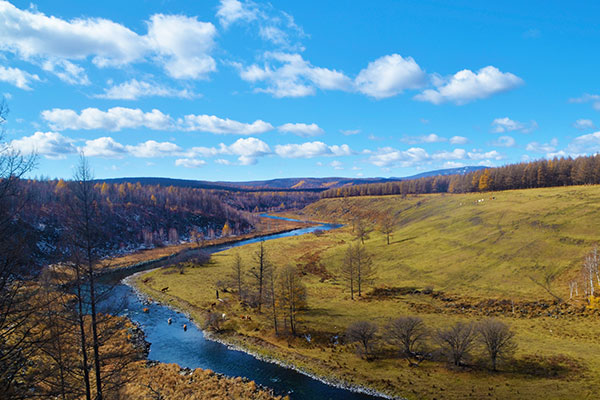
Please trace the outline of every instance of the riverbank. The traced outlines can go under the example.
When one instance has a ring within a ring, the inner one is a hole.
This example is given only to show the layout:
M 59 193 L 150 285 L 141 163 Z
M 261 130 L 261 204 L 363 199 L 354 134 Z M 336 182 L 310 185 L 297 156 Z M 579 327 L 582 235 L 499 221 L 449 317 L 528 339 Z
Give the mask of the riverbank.
M 207 340 L 217 342 L 232 350 L 242 352 L 262 361 L 295 371 L 322 383 L 336 388 L 379 398 L 392 399 L 402 399 L 400 397 L 374 389 L 360 383 L 351 383 L 331 373 L 331 369 L 320 363 L 314 363 L 318 360 L 308 360 L 293 351 L 293 347 L 289 347 L 290 352 L 283 352 L 281 348 L 269 342 L 256 337 L 248 336 L 231 331 L 216 333 L 203 330 L 203 324 L 206 310 L 201 309 L 182 299 L 151 288 L 144 283 L 144 275 L 158 270 L 151 270 L 137 273 L 123 280 L 125 284 L 131 287 L 139 298 L 165 306 L 184 315 L 202 331 Z

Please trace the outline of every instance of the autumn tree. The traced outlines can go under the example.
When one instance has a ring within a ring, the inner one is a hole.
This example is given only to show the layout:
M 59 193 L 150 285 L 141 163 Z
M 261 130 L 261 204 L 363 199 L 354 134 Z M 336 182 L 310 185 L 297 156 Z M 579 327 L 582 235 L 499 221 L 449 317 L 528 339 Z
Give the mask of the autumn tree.
M 516 350 L 517 346 L 514 340 L 514 333 L 509 327 L 509 326 L 498 320 L 494 319 L 487 319 L 477 324 L 477 330 L 479 334 L 479 338 L 491 361 L 493 371 L 497 371 L 497 363 L 498 359 L 503 358 L 511 354 Z
M 347 249 L 345 254 L 341 271 L 342 272 L 342 276 L 349 284 L 351 291 L 351 298 L 354 299 L 354 288 L 356 288 L 359 297 L 361 297 L 364 286 L 372 281 L 375 275 L 372 258 L 366 250 L 365 246 L 358 243 L 353 244 L 351 243 Z
M 283 268 L 279 275 L 280 301 L 285 318 L 289 325 L 290 330 L 293 335 L 297 334 L 298 315 L 307 308 L 307 299 L 306 288 L 302 281 L 301 276 L 296 266 L 288 265 Z
M 358 240 L 360 240 L 363 245 L 365 240 L 369 239 L 369 235 L 372 231 L 372 228 L 367 225 L 366 221 L 362 218 L 357 217 L 354 219 L 353 228 L 354 234 Z

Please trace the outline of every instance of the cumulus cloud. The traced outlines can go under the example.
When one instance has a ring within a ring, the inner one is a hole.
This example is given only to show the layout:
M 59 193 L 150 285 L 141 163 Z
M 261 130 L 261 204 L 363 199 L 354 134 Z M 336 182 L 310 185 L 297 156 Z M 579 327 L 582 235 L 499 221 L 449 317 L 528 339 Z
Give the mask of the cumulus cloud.
M 199 21 L 194 17 L 158 14 L 151 16 L 147 22 L 148 32 L 144 35 L 140 35 L 123 25 L 104 18 L 77 18 L 68 21 L 54 16 L 49 16 L 34 10 L 22 10 L 5 1 L 0 1 L 0 50 L 12 53 L 27 61 L 37 64 L 46 62 L 46 69 L 68 82 L 84 84 L 87 79 L 80 67 L 71 62 L 89 59 L 98 67 L 120 67 L 136 62 L 153 61 L 164 67 L 165 71 L 174 78 L 205 78 L 208 73 L 216 70 L 216 64 L 210 53 L 213 49 L 216 30 L 213 24 Z
M 594 109 L 600 111 L 600 95 L 596 94 L 585 94 L 581 96 L 581 97 L 568 99 L 570 103 L 591 103 Z
M 155 130 L 166 130 L 172 128 L 172 122 L 169 116 L 154 108 L 151 112 L 144 112 L 139 109 L 135 109 L 120 107 L 115 107 L 104 111 L 94 108 L 86 108 L 79 114 L 73 110 L 55 108 L 51 110 L 46 110 L 42 112 L 42 118 L 47 121 L 54 130 L 88 130 L 99 129 L 113 131 L 117 131 L 128 128 L 139 128 L 143 127 Z
M 191 114 L 184 117 L 184 119 L 179 121 L 181 129 L 189 131 L 201 131 L 219 134 L 227 134 L 250 135 L 263 133 L 275 129 L 270 123 L 261 120 L 257 120 L 252 123 L 244 123 L 229 119 L 224 119 L 211 115 L 195 115 Z
M 558 141 L 555 137 L 548 143 L 543 143 L 533 142 L 529 143 L 526 147 L 526 150 L 529 151 L 539 153 L 550 153 L 555 151 L 558 145 Z
M 513 89 L 523 84 L 523 80 L 512 73 L 504 72 L 493 66 L 487 66 L 475 72 L 467 69 L 460 71 L 448 78 L 443 78 L 439 76 L 434 76 L 433 83 L 436 89 L 428 89 L 419 94 L 414 97 L 416 100 L 429 102 L 437 105 L 446 102 L 452 102 L 459 105 L 465 104 L 472 101 L 489 97 L 495 94 Z
M 336 170 L 342 170 L 344 169 L 343 164 L 339 161 L 335 160 L 330 163 L 329 162 L 329 167 L 330 166 Z
M 116 100 L 136 100 L 143 97 L 149 97 L 153 96 L 160 97 L 167 97 L 191 99 L 198 96 L 188 90 L 184 89 L 179 90 L 151 82 L 143 81 L 139 81 L 135 79 L 131 79 L 118 85 L 112 85 L 105 90 L 103 94 L 98 94 L 93 97 Z
M 5 82 L 15 86 L 21 89 L 28 90 L 32 89 L 30 85 L 34 81 L 39 81 L 40 79 L 37 75 L 29 73 L 18 68 L 6 67 L 0 66 L 0 82 Z
M 26 136 L 19 139 L 11 140 L 10 147 L 24 154 L 29 154 L 33 153 L 45 156 L 46 158 L 55 159 L 63 159 L 67 154 L 71 154 L 77 152 L 77 149 L 73 143 L 73 140 L 55 132 L 36 132 L 31 136 Z
M 355 84 L 358 91 L 369 96 L 379 99 L 390 97 L 399 94 L 408 89 L 417 89 L 424 86 L 426 79 L 426 74 L 419 66 L 412 57 L 404 58 L 398 54 L 390 54 L 382 57 L 368 64 L 367 68 L 361 70 L 355 80 Z
M 454 136 L 449 139 L 450 144 L 465 144 L 469 142 L 468 138 L 461 136 Z
M 130 129 L 145 128 L 155 130 L 171 130 L 200 131 L 218 134 L 228 134 L 249 135 L 262 133 L 275 129 L 270 123 L 258 119 L 252 123 L 244 123 L 229 119 L 223 119 L 213 115 L 199 115 L 189 114 L 175 121 L 167 114 L 155 109 L 150 112 L 146 112 L 136 108 L 115 107 L 104 111 L 94 108 L 86 108 L 79 113 L 70 109 L 58 109 L 46 110 L 42 112 L 42 118 L 47 121 L 54 130 L 92 130 L 97 129 L 113 131 L 119 131 L 123 129 Z
M 595 126 L 592 120 L 588 119 L 577 119 L 573 125 L 576 128 L 580 130 L 593 129 L 595 129 Z
M 494 140 L 494 145 L 502 147 L 511 147 L 515 146 L 516 143 L 514 138 L 510 136 L 500 136 L 495 142 Z
M 410 148 L 404 151 L 399 150 L 389 147 L 378 149 L 378 152 L 370 157 L 368 161 L 377 166 L 386 168 L 395 166 L 406 167 L 411 167 L 429 159 L 430 157 L 428 153 L 422 148 Z
M 153 140 L 148 140 L 148 141 L 134 145 L 127 145 L 126 148 L 129 153 L 130 154 L 135 157 L 144 158 L 148 158 L 163 157 L 168 156 L 175 155 L 181 152 L 181 148 L 175 144 L 170 142 L 157 142 Z
M 349 136 L 358 134 L 362 131 L 359 129 L 353 129 L 351 130 L 340 130 L 340 134 L 341 133 L 346 136 Z
M 120 158 L 122 158 L 127 154 L 127 150 L 125 146 L 117 142 L 111 137 L 102 137 L 92 140 L 87 140 L 84 147 L 80 150 L 88 157 Z
M 316 94 L 316 88 L 324 90 L 350 90 L 352 86 L 351 80 L 341 72 L 324 68 L 314 67 L 299 54 L 276 52 L 268 52 L 264 54 L 265 61 L 262 66 L 254 64 L 246 68 L 239 66 L 240 76 L 243 80 L 253 83 L 262 82 L 266 83 L 266 87 L 256 89 L 257 91 L 271 94 L 275 97 L 302 97 Z
M 576 137 L 567 147 L 567 153 L 574 155 L 588 154 L 592 154 L 600 152 L 600 131 Z
M 331 146 L 319 141 L 312 142 L 307 142 L 300 144 L 288 144 L 275 146 L 275 153 L 283 158 L 310 158 L 322 156 L 342 156 L 351 155 L 352 152 L 349 146 L 345 144 L 341 145 L 333 145 Z
M 237 155 L 241 165 L 251 165 L 256 163 L 257 158 L 270 154 L 271 150 L 268 144 L 256 138 L 251 137 L 247 138 L 239 139 L 231 145 L 227 147 L 221 145 L 222 153 L 227 154 L 227 153 Z
M 233 23 L 237 21 L 251 21 L 256 19 L 258 11 L 249 4 L 236 0 L 221 0 L 216 15 L 221 25 L 225 28 L 229 27 Z
M 287 123 L 277 128 L 280 132 L 291 133 L 303 137 L 308 137 L 317 136 L 323 134 L 324 130 L 314 123 L 310 124 L 300 123 Z
M 197 168 L 202 166 L 206 164 L 206 161 L 198 159 L 194 159 L 184 158 L 183 159 L 179 159 L 175 160 L 175 165 L 178 166 L 182 166 L 186 168 Z
M 532 121 L 529 123 L 524 123 L 517 121 L 511 119 L 507 117 L 493 119 L 492 125 L 492 131 L 496 133 L 501 133 L 513 131 L 519 131 L 523 133 L 528 133 L 536 129 L 537 129 L 538 125 L 536 121 Z
M 444 142 L 448 140 L 447 138 L 439 136 L 439 135 L 433 133 L 431 134 L 422 136 L 414 137 L 410 137 L 402 138 L 401 141 L 402 141 L 409 144 L 426 143 L 435 143 Z

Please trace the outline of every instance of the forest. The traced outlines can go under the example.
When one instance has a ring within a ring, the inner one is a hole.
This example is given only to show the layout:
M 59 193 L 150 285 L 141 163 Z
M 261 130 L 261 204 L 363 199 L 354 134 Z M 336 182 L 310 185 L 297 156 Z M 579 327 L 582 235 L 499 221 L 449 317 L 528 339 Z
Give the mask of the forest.
M 600 184 L 600 155 L 593 155 L 574 158 L 555 158 L 551 160 L 540 160 L 480 170 L 461 175 L 441 175 L 405 181 L 358 185 L 328 190 L 321 194 L 321 198 L 329 198 L 354 196 L 400 195 L 434 193 L 462 193 L 495 191 L 592 184 Z

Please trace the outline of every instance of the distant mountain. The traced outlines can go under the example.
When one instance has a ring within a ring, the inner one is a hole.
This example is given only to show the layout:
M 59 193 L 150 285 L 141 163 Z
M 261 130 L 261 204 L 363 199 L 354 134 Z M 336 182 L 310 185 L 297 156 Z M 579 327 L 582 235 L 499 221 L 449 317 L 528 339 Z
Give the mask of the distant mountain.
M 135 183 L 139 182 L 146 185 L 155 185 L 189 187 L 207 189 L 238 191 L 248 192 L 261 191 L 310 191 L 319 192 L 328 189 L 361 184 L 376 183 L 381 183 L 414 179 L 439 175 L 465 174 L 474 171 L 486 168 L 482 166 L 467 166 L 463 167 L 430 171 L 407 177 L 397 177 L 385 178 L 381 177 L 367 178 L 346 178 L 338 177 L 316 178 L 282 178 L 269 180 L 234 182 L 220 181 L 214 182 L 210 181 L 178 179 L 151 177 L 134 177 L 103 179 L 99 179 L 100 182 L 117 183 Z

